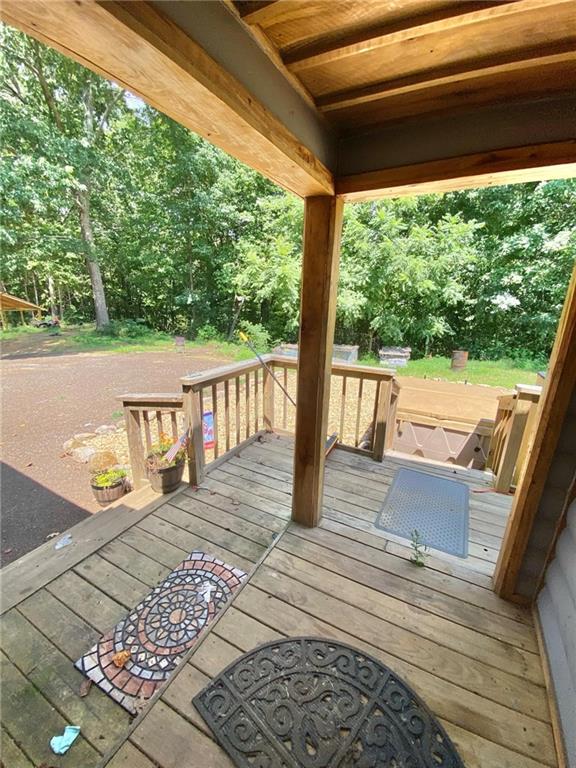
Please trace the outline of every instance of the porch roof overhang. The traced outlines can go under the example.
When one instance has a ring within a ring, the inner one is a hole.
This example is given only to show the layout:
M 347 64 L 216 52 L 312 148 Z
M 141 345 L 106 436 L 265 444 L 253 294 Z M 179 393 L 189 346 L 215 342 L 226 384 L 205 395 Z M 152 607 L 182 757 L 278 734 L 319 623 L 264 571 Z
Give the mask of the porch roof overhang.
M 400 0 L 393 4 L 376 0 L 308 0 L 276 0 L 268 1 L 196 0 L 192 2 L 103 2 L 99 0 L 3 0 L 1 18 L 111 79 L 289 190 L 303 197 L 335 193 L 350 200 L 570 176 L 576 174 L 576 7 L 571 0 L 522 0 L 461 3 L 455 0 Z

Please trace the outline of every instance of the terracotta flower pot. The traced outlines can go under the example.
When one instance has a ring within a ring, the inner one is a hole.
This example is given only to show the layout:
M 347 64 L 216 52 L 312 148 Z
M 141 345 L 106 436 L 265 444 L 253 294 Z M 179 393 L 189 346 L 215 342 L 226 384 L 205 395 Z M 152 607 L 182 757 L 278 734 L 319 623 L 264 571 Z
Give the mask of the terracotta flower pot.
M 148 469 L 148 476 L 152 489 L 157 492 L 165 494 L 173 491 L 177 489 L 182 479 L 185 461 L 183 460 L 173 466 L 157 469 Z
M 125 479 L 123 477 L 111 486 L 101 487 L 91 484 L 93 494 L 96 500 L 101 506 L 105 506 L 122 497 L 126 493 Z

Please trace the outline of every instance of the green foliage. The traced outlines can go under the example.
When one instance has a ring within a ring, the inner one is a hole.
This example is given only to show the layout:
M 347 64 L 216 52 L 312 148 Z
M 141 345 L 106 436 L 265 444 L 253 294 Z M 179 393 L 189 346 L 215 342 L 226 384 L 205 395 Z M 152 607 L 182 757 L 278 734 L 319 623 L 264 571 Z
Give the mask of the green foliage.
M 141 320 L 136 320 L 127 319 L 112 321 L 98 331 L 101 335 L 114 338 L 127 339 L 134 339 L 149 336 L 154 332 Z
M 196 335 L 196 341 L 201 344 L 209 343 L 209 342 L 222 340 L 222 335 L 213 325 L 207 324 L 199 328 Z
M 465 370 L 451 370 L 451 358 L 438 356 L 418 359 L 409 361 L 406 367 L 397 369 L 397 374 L 401 377 L 411 377 L 435 379 L 457 382 L 465 381 L 471 384 L 481 384 L 511 389 L 518 383 L 535 384 L 538 372 L 546 369 L 548 363 L 542 360 L 525 358 L 517 360 L 505 359 L 496 361 L 480 360 L 469 360 Z M 359 359 L 360 364 L 380 367 L 380 361 L 373 355 L 368 355 Z
M 127 474 L 125 470 L 119 469 L 113 469 L 101 472 L 93 476 L 92 481 L 92 485 L 99 488 L 105 488 L 113 486 L 126 478 Z
M 252 353 L 227 343 L 235 326 L 246 330 L 260 350 L 268 349 L 274 340 L 298 340 L 303 203 L 111 83 L 18 32 L 4 26 L 0 67 L 0 128 L 3 138 L 0 169 L 0 245 L 2 256 L 0 278 L 7 290 L 55 310 L 69 322 L 91 322 L 94 318 L 91 283 L 85 263 L 99 263 L 112 321 L 100 337 L 83 335 L 81 343 L 96 348 L 162 344 L 171 341 L 144 329 L 180 334 L 244 358 Z M 549 355 L 569 277 L 576 257 L 576 181 L 555 181 L 348 205 L 345 210 L 336 324 L 336 342 L 359 344 L 364 355 L 375 355 L 381 345 L 411 345 L 414 357 L 449 355 L 453 348 L 463 348 L 481 360 L 510 358 L 517 368 L 532 370 L 534 360 L 540 369 Z M 93 236 L 89 243 L 80 225 L 80 201 L 87 199 Z M 238 318 L 239 296 L 244 299 Z
M 146 465 L 149 471 L 154 472 L 172 467 L 182 463 L 186 456 L 186 449 L 183 448 L 178 451 L 172 461 L 167 461 L 164 457 L 175 441 L 172 437 L 164 433 L 162 433 L 158 442 L 153 444 L 150 451 L 147 456 L 146 461 Z
M 411 552 L 410 562 L 418 567 L 425 567 L 425 559 L 428 555 L 428 547 L 421 538 L 420 532 L 416 529 L 411 532 L 410 539 Z
M 240 328 L 248 337 L 253 347 L 260 353 L 268 352 L 270 349 L 270 335 L 264 326 L 258 323 L 253 323 L 244 319 L 240 324 Z

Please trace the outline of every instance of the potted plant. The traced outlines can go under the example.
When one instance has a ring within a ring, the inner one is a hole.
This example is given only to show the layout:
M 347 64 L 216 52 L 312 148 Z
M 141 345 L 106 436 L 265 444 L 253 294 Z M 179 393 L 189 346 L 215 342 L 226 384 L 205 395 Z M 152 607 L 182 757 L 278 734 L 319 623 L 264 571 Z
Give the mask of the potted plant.
M 166 456 L 176 441 L 162 432 L 159 442 L 153 445 L 146 459 L 147 474 L 153 490 L 159 493 L 169 493 L 178 487 L 182 479 L 186 455 L 186 450 L 184 446 L 180 447 L 173 455 Z
M 92 477 L 91 484 L 94 496 L 98 503 L 103 506 L 109 504 L 123 496 L 126 491 L 126 471 L 122 469 L 111 469 L 97 473 Z

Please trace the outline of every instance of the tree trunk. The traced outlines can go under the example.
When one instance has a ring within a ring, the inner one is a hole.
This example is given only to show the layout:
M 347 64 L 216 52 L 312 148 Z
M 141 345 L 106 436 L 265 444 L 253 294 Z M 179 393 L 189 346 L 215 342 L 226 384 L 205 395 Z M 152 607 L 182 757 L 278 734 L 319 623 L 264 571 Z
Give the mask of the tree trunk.
M 79 211 L 80 227 L 87 266 L 91 282 L 95 313 L 96 329 L 101 330 L 110 323 L 109 316 L 103 282 L 100 267 L 95 254 L 93 233 L 90 206 L 90 179 L 89 170 L 85 169 L 81 176 L 80 180 L 83 184 L 82 188 L 78 190 L 76 199 Z M 92 81 L 89 79 L 83 92 L 84 116 L 84 122 L 85 134 L 91 144 L 94 143 L 96 130 L 92 86 Z
M 58 282 L 57 287 L 58 298 L 59 310 L 59 314 L 60 320 L 63 320 L 64 316 L 64 307 L 61 286 L 60 282 Z
M 34 294 L 34 303 L 38 306 L 40 306 L 40 302 L 39 298 L 38 289 L 35 273 L 33 271 L 32 274 L 32 279 Z
M 53 276 L 49 274 L 47 280 L 48 293 L 49 295 L 50 312 L 52 316 L 57 316 L 57 304 L 55 288 Z
M 228 333 L 227 340 L 230 341 L 233 339 L 235 329 L 238 321 L 245 301 L 244 297 L 239 296 L 235 296 L 234 301 L 234 311 L 231 320 Z
M 100 330 L 110 323 L 103 281 L 99 264 L 94 255 L 94 240 L 90 212 L 89 189 L 85 188 L 78 191 L 76 199 L 79 211 L 80 227 L 87 267 L 90 276 L 95 312 L 96 327 Z

